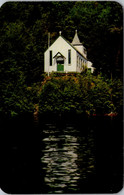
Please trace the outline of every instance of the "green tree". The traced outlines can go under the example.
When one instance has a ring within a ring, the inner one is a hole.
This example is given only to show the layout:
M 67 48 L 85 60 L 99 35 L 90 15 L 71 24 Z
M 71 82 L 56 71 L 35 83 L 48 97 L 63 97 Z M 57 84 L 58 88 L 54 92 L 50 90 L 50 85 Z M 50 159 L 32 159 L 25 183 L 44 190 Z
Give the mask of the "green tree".
M 119 99 L 122 97 L 120 92 L 121 86 L 120 82 L 115 78 L 122 78 L 122 61 L 123 57 L 122 50 L 122 40 L 123 28 L 122 7 L 117 2 L 85 2 L 42 2 L 38 3 L 30 2 L 9 2 L 4 4 L 0 9 L 0 91 L 2 95 L 1 98 L 1 112 L 17 113 L 23 110 L 33 110 L 33 105 L 38 103 L 37 92 L 40 88 L 39 84 L 42 80 L 44 68 L 44 52 L 47 48 L 47 42 L 48 32 L 51 32 L 51 45 L 58 36 L 58 31 L 62 30 L 62 35 L 71 42 L 73 38 L 75 29 L 78 29 L 80 40 L 88 50 L 88 58 L 92 61 L 97 73 L 101 72 L 113 79 L 113 84 L 111 81 L 111 90 L 113 94 L 112 104 L 117 108 L 118 112 L 120 108 Z M 59 101 L 63 101 L 64 108 L 62 105 L 61 110 L 78 110 L 79 112 L 92 110 L 93 113 L 95 108 L 95 103 L 90 99 L 89 95 L 91 92 L 96 95 L 98 91 L 97 97 L 100 98 L 100 93 L 103 94 L 101 98 L 101 105 L 105 97 L 104 98 L 103 88 L 109 98 L 109 88 L 108 83 L 102 79 L 93 77 L 90 75 L 83 74 L 83 77 L 78 78 L 78 83 L 75 82 L 75 77 L 71 80 L 66 80 L 67 84 L 71 86 L 70 89 L 63 80 L 59 81 L 55 80 L 56 84 L 51 83 L 52 87 L 56 87 L 60 90 L 58 92 L 56 88 L 56 102 L 61 105 Z M 108 103 L 104 104 L 108 112 L 110 102 L 108 97 Z M 58 87 L 64 85 L 66 86 L 63 91 Z M 66 101 L 61 100 L 64 96 L 68 103 L 68 107 Z M 60 108 L 54 105 L 56 111 Z M 93 89 L 93 83 L 97 83 Z M 61 97 L 58 101 L 57 95 Z M 33 94 L 31 98 L 29 94 Z M 97 106 L 100 102 L 96 102 Z M 119 91 L 116 90 L 116 85 Z M 51 93 L 51 100 L 52 98 L 52 91 Z

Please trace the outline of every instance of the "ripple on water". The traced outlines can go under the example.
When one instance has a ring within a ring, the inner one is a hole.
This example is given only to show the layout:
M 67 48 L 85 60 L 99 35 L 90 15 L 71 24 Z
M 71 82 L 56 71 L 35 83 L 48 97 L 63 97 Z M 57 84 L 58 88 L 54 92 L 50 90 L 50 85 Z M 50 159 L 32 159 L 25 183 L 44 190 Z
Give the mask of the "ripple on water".
M 45 185 L 49 187 L 48 193 L 63 193 L 70 190 L 70 192 L 76 192 L 76 188 L 78 191 L 79 180 L 85 178 L 89 171 L 93 170 L 94 167 L 93 162 L 93 158 L 92 153 L 89 142 L 89 146 L 85 137 L 81 137 L 78 132 L 74 126 L 68 126 L 64 129 L 62 130 L 57 129 L 55 125 L 49 124 L 48 123 L 45 130 L 44 128 L 42 142 L 43 144 L 41 162 L 43 165 L 42 169 L 45 171 L 45 175 L 44 179 Z M 90 143 L 92 141 L 90 136 Z M 87 162 L 90 161 L 90 164 Z M 77 134 L 75 132 L 77 131 Z

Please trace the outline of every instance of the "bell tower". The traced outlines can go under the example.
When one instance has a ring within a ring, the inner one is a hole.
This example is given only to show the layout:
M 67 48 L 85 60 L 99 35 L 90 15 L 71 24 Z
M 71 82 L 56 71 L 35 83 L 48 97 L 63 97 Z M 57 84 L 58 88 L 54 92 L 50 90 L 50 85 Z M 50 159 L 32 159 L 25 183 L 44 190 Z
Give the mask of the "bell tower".
M 87 58 L 87 53 L 85 48 L 81 42 L 80 42 L 77 32 L 77 30 L 75 30 L 75 35 L 71 44 L 82 54 L 83 54 L 83 56 Z

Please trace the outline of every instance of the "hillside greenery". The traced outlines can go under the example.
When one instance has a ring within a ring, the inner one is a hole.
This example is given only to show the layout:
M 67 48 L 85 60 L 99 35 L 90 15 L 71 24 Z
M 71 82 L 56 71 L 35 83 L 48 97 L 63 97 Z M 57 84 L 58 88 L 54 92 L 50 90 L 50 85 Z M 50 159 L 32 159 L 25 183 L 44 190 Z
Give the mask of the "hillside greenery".
M 122 101 L 122 84 L 120 80 L 115 80 L 105 79 L 101 74 L 97 76 L 92 75 L 88 73 L 88 74 L 84 73 L 86 74 L 81 75 L 83 74 L 68 75 L 62 76 L 55 74 L 51 74 L 51 76 L 50 77 L 46 77 L 45 82 L 41 88 L 38 93 L 39 101 L 38 106 L 39 104 L 39 112 L 41 113 L 45 113 L 52 112 L 61 114 L 66 112 L 67 113 L 77 113 L 90 115 L 97 114 L 108 114 L 112 112 L 115 113 L 121 113 L 122 109 L 123 102 Z
M 97 1 L 89 2 L 84 1 L 78 2 L 68 2 L 8 2 L 2 5 L 0 9 L 0 95 L 0 114 L 3 114 L 13 116 L 25 112 L 33 113 L 36 107 L 38 107 L 40 113 L 49 111 L 60 112 L 76 112 L 97 113 L 102 112 L 107 113 L 111 111 L 119 113 L 122 106 L 122 88 L 123 66 L 123 13 L 122 6 L 115 2 L 95 2 Z M 80 40 L 87 49 L 88 53 L 88 57 L 96 69 L 94 75 L 90 75 L 86 73 L 63 76 L 52 74 L 49 79 L 44 73 L 44 52 L 47 48 L 48 40 L 48 32 L 50 32 L 52 44 L 58 36 L 58 32 L 61 30 L 64 37 L 71 42 L 75 33 L 75 29 L 77 29 Z
M 80 74 L 79 73 L 63 75 L 55 73 L 51 73 L 50 77 L 45 74 L 43 76 L 44 79 L 40 82 L 34 84 L 30 87 L 23 85 L 23 87 L 16 84 L 16 88 L 12 88 L 11 84 L 8 89 L 8 93 L 6 93 L 6 97 L 3 97 L 3 100 L 0 112 L 11 117 L 28 112 L 34 114 L 36 111 L 36 114 L 45 114 L 49 113 L 62 114 L 66 113 L 83 114 L 90 116 L 91 115 L 98 114 L 103 115 L 111 113 L 122 114 L 123 106 L 123 102 L 122 83 L 120 79 L 113 80 L 107 79 L 100 74 L 96 76 L 88 73 L 84 73 Z

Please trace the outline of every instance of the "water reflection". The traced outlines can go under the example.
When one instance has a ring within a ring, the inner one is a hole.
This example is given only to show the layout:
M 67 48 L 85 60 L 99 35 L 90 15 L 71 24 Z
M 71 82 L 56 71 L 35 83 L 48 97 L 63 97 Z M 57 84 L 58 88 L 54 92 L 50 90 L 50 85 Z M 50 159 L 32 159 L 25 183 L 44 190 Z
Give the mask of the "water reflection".
M 43 168 L 42 168 L 45 172 L 44 182 L 49 189 L 49 193 L 59 193 L 72 192 L 76 190 L 76 192 L 79 191 L 79 181 L 81 178 L 83 173 L 85 179 L 86 175 L 86 172 L 91 170 L 95 167 L 92 164 L 92 157 L 91 153 L 92 153 L 89 148 L 85 148 L 88 146 L 87 145 L 84 140 L 86 138 L 80 136 L 78 131 L 74 126 L 70 125 L 66 125 L 66 127 L 60 130 L 55 125 L 51 124 L 47 124 L 44 129 L 43 132 L 44 135 L 42 141 L 44 147 L 42 149 L 42 154 L 41 160 Z M 89 165 L 90 169 L 87 169 Z M 91 159 L 86 159 L 89 158 Z M 89 164 L 90 161 L 90 166 Z

